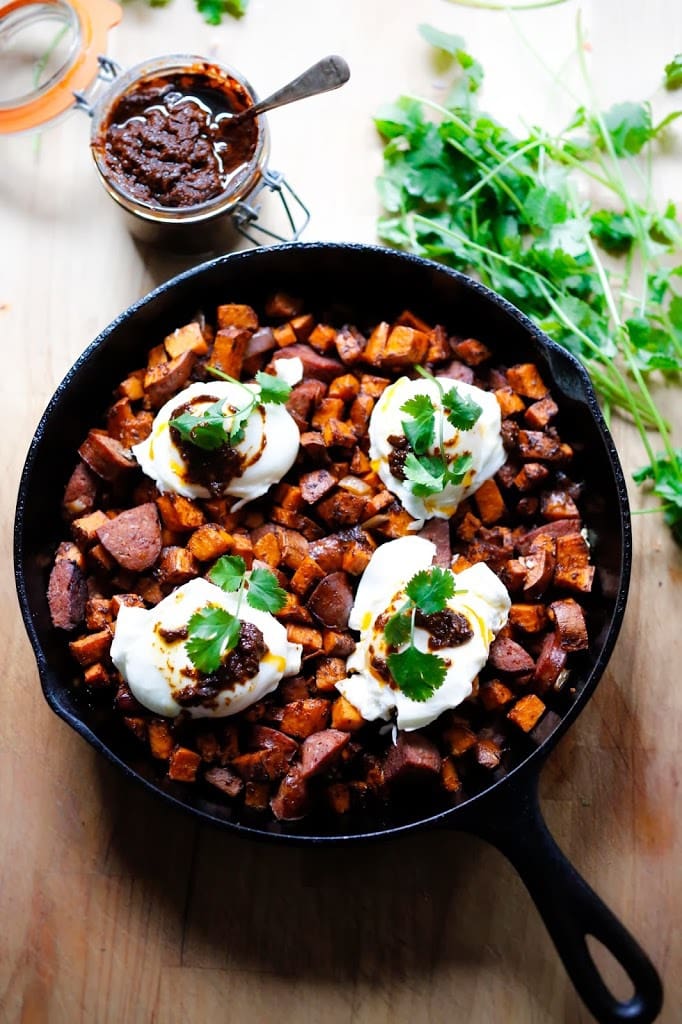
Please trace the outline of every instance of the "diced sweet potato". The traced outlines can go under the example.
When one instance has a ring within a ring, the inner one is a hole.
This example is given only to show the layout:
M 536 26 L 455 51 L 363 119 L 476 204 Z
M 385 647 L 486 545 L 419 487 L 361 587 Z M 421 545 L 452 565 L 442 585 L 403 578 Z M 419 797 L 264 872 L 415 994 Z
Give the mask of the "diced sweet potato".
M 346 665 L 344 659 L 337 657 L 325 657 L 318 660 L 315 678 L 315 684 L 318 691 L 325 692 L 336 693 L 335 684 L 346 677 Z
M 323 353 L 331 351 L 335 347 L 336 329 L 328 325 L 320 323 L 316 325 L 309 335 L 308 340 L 309 344 L 319 352 Z
M 322 648 L 325 654 L 337 656 L 345 658 L 352 654 L 356 647 L 355 641 L 349 633 L 328 629 L 323 629 L 323 644 Z
M 552 521 L 570 519 L 580 520 L 580 513 L 572 497 L 565 490 L 552 490 L 543 492 L 540 497 L 540 509 L 542 517 L 548 521 Z
M 193 321 L 188 324 L 175 330 L 164 339 L 164 346 L 170 358 L 174 358 L 186 351 L 194 352 L 198 356 L 207 354 L 208 346 L 205 340 L 198 322 Z
M 108 687 L 111 683 L 111 676 L 103 664 L 98 662 L 86 667 L 83 674 L 83 680 L 85 685 L 94 688 L 99 688 Z
M 506 515 L 506 507 L 500 491 L 495 481 L 491 478 L 483 482 L 473 495 L 481 521 L 488 527 L 498 522 Z
M 348 526 L 354 526 L 362 520 L 364 510 L 367 503 L 366 497 L 343 490 L 339 490 L 320 501 L 317 505 L 316 511 L 318 515 L 330 528 L 335 529 Z
M 476 742 L 476 736 L 469 726 L 463 723 L 455 723 L 443 733 L 443 739 L 452 755 L 456 757 L 461 756 L 474 746 Z
M 199 575 L 199 570 L 196 560 L 188 549 L 182 547 L 172 546 L 162 549 L 158 570 L 160 582 L 174 586 L 178 586 Z
M 462 784 L 456 767 L 453 760 L 449 757 L 442 759 L 440 776 L 442 788 L 449 793 L 456 793 L 461 790 Z
M 165 721 L 160 719 L 152 719 L 148 724 L 148 737 L 152 756 L 157 759 L 166 760 L 170 758 L 175 744 L 172 735 L 169 724 Z
M 193 530 L 205 524 L 205 517 L 201 509 L 194 501 L 178 494 L 170 493 L 161 495 L 155 500 L 164 526 L 173 531 L 182 532 Z
M 321 650 L 322 646 L 322 635 L 319 630 L 294 623 L 287 623 L 287 638 L 290 643 L 297 643 L 303 645 L 303 656 L 311 655 Z
M 524 422 L 533 430 L 544 430 L 550 422 L 558 413 L 558 406 L 550 396 L 546 396 L 529 406 L 524 415 Z
M 540 604 L 513 603 L 509 613 L 509 621 L 512 625 L 526 633 L 537 633 L 542 631 L 547 625 L 547 611 L 544 605 Z
M 297 739 L 303 739 L 326 728 L 329 722 L 330 714 L 330 704 L 326 699 L 310 698 L 294 702 L 285 706 L 280 724 L 281 731 Z
M 525 409 L 525 404 L 522 398 L 508 386 L 494 390 L 494 393 L 500 407 L 501 415 L 506 418 L 521 412 Z
M 441 325 L 437 325 L 428 331 L 428 346 L 426 356 L 426 360 L 427 364 L 444 362 L 449 356 L 450 352 L 449 340 L 445 330 Z
M 491 358 L 492 354 L 489 348 L 477 339 L 473 338 L 467 338 L 454 344 L 454 350 L 459 359 L 460 359 L 469 366 L 474 367 Z
M 279 566 L 281 559 L 281 549 L 276 534 L 272 533 L 266 533 L 254 543 L 254 554 L 255 558 L 262 560 L 271 567 L 275 568 Z
M 546 480 L 549 475 L 550 471 L 547 467 L 540 463 L 528 462 L 522 466 L 513 481 L 518 490 L 524 493 L 534 490 L 538 487 Z
M 273 336 L 276 343 L 281 349 L 297 343 L 298 340 L 297 335 L 291 323 L 289 322 L 273 328 Z
M 288 773 L 290 758 L 283 749 L 269 748 L 241 754 L 233 759 L 230 766 L 245 780 L 258 781 L 278 781 Z
M 356 363 L 361 359 L 366 360 L 366 350 L 367 342 L 365 338 L 357 329 L 350 325 L 346 325 L 339 330 L 336 335 L 334 341 L 335 346 L 340 359 L 346 365 L 352 365 Z
M 256 331 L 259 325 L 258 317 L 254 309 L 250 306 L 245 304 L 230 303 L 217 306 L 216 315 L 217 325 L 219 329 L 226 329 L 232 327 L 251 332 Z
M 507 718 L 527 733 L 532 730 L 542 716 L 546 708 L 542 700 L 534 694 L 529 694 L 520 698 L 513 707 L 507 714 Z
M 104 659 L 108 655 L 112 640 L 112 633 L 107 627 L 95 633 L 89 633 L 69 643 L 69 650 L 76 661 L 83 666 L 89 666 Z
M 345 374 L 336 378 L 330 383 L 328 393 L 330 398 L 339 398 L 345 403 L 352 401 L 358 395 L 359 389 L 359 383 L 357 377 L 352 374 Z
M 358 709 L 343 696 L 339 696 L 334 702 L 332 706 L 332 714 L 331 723 L 333 728 L 351 733 L 355 732 L 362 728 L 366 723 Z
M 322 427 L 322 435 L 324 442 L 327 447 L 332 447 L 336 446 L 346 448 L 354 448 L 358 440 L 356 430 L 353 424 L 336 418 L 331 418 L 324 423 Z
M 512 690 L 499 679 L 493 679 L 488 681 L 479 688 L 478 697 L 484 707 L 488 711 L 495 711 L 503 707 L 513 699 L 514 695 Z
M 236 379 L 241 375 L 243 362 L 250 333 L 246 330 L 233 326 L 217 331 L 212 351 L 208 362 L 209 366 L 218 369 L 223 373 Z
M 253 545 L 249 536 L 241 533 L 236 532 L 232 535 L 231 550 L 231 554 L 243 558 L 246 564 L 246 569 L 251 569 L 253 562 L 254 554 L 253 549 Z
M 148 369 L 144 378 L 145 403 L 153 409 L 158 408 L 184 386 L 188 379 L 197 357 L 193 351 L 187 350 L 167 363 L 161 363 Z
M 117 392 L 121 397 L 125 397 L 131 401 L 137 401 L 143 398 L 144 394 L 143 382 L 145 371 L 139 370 L 129 375 L 118 387 Z
M 136 593 L 117 593 L 111 599 L 110 605 L 112 617 L 116 619 L 122 607 L 138 607 L 145 608 L 145 601 Z
M 570 460 L 574 454 L 570 446 L 557 440 L 549 435 L 538 431 L 524 430 L 518 430 L 516 441 L 519 453 L 523 459 L 544 461 L 552 463 L 560 463 Z
M 198 769 L 201 762 L 201 758 L 199 754 L 187 748 L 178 746 L 172 751 L 168 770 L 168 777 L 175 781 L 188 782 L 195 782 Z
M 514 365 L 506 371 L 506 377 L 511 387 L 518 393 L 524 396 L 535 400 L 544 398 L 547 394 L 548 390 L 541 377 L 537 368 L 534 364 L 527 363 Z
M 381 395 L 388 385 L 390 381 L 384 377 L 371 374 L 362 374 L 360 378 L 360 393 L 376 399 Z
M 202 562 L 216 560 L 231 549 L 232 537 L 224 528 L 216 523 L 207 523 L 198 527 L 187 540 L 187 547 L 193 557 Z
M 85 611 L 85 620 L 88 630 L 93 631 L 99 631 L 106 628 L 112 619 L 111 600 L 107 598 L 97 597 L 93 597 L 86 602 Z
M 366 361 L 374 365 L 397 370 L 411 367 L 418 363 L 423 362 L 429 345 L 429 335 L 423 332 L 404 325 L 397 325 L 391 329 L 383 347 L 373 359 L 369 355 L 370 344 L 366 356 Z
M 558 586 L 579 593 L 587 593 L 591 591 L 595 570 L 594 566 L 589 564 L 589 549 L 587 543 L 580 533 L 562 535 L 556 539 L 556 566 L 554 574 L 554 583 Z

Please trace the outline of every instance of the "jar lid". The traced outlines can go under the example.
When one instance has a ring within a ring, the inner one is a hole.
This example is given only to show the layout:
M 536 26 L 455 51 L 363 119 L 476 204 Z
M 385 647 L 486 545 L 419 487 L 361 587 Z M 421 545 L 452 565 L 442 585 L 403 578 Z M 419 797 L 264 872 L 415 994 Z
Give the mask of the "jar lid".
M 0 134 L 19 132 L 43 126 L 55 120 L 74 106 L 76 93 L 91 87 L 98 77 L 99 67 L 98 56 L 106 52 L 108 30 L 120 22 L 122 12 L 120 6 L 112 0 L 12 0 L 0 7 Z

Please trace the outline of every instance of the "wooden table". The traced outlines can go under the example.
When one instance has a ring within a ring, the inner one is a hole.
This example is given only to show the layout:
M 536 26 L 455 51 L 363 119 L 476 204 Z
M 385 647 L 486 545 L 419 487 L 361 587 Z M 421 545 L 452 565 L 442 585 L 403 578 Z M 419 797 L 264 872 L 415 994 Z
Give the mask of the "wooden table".
M 465 1019 L 475 1024 L 575 1024 L 588 1019 L 518 878 L 498 853 L 472 838 L 420 834 L 392 844 L 349 850 L 274 849 L 213 831 L 155 802 L 124 779 L 50 712 L 41 696 L 35 666 L 19 616 L 11 579 L 10 534 L 19 473 L 33 430 L 52 391 L 78 353 L 119 311 L 180 268 L 180 262 L 135 247 L 93 172 L 84 117 L 73 116 L 38 137 L 0 138 L 0 321 L 4 466 L 0 483 L 3 529 L 0 755 L 0 1018 L 9 1024 L 126 1024 L 206 1021 L 399 1024 Z M 342 52 L 353 68 L 352 82 L 339 93 L 270 115 L 273 166 L 283 169 L 314 212 L 306 238 L 374 241 L 377 204 L 373 182 L 382 162 L 371 114 L 404 91 L 437 97 L 443 74 L 415 29 L 420 20 L 463 35 L 487 70 L 485 106 L 502 118 L 557 125 L 568 101 L 517 35 L 520 28 L 564 79 L 576 85 L 574 4 L 518 15 L 469 10 L 438 0 L 253 0 L 244 20 L 208 28 L 186 0 L 177 0 L 164 10 L 129 4 L 108 51 L 125 66 L 156 53 L 191 51 L 216 56 L 242 70 L 263 95 L 326 52 Z M 542 781 L 543 805 L 550 827 L 577 867 L 647 948 L 667 982 L 666 1022 L 680 1021 L 682 940 L 680 797 L 682 560 L 656 516 L 634 521 L 635 557 L 630 600 L 620 640 L 596 695 L 549 762 Z M 584 2 L 595 82 L 603 104 L 651 95 L 682 37 L 682 7 L 674 0 Z M 658 194 L 682 200 L 677 148 L 660 162 Z M 615 434 L 628 473 L 643 460 L 635 431 L 617 422 Z M 682 439 L 682 412 L 672 393 L 662 399 Z M 673 100 L 658 91 L 656 109 L 670 109 Z

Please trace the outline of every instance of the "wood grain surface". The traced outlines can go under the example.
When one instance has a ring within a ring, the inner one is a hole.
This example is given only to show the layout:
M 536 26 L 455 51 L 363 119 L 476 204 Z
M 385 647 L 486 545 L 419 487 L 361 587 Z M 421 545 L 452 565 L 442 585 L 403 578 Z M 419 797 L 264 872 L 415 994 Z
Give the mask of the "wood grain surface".
M 135 245 L 95 176 L 84 116 L 74 115 L 38 136 L 0 137 L 0 376 L 4 470 L 0 477 L 2 536 L 0 679 L 0 1020 L 9 1024 L 188 1024 L 218 1021 L 254 1024 L 294 1020 L 301 1024 L 419 1024 L 464 1019 L 473 1024 L 580 1024 L 589 1020 L 520 881 L 501 855 L 477 840 L 450 834 L 417 834 L 398 842 L 353 849 L 272 849 L 199 826 L 124 780 L 46 707 L 19 614 L 12 581 L 11 532 L 18 479 L 30 439 L 48 398 L 76 356 L 118 312 L 187 263 Z M 150 55 L 183 51 L 215 56 L 243 71 L 263 96 L 328 51 L 346 55 L 354 76 L 343 91 L 271 114 L 272 166 L 284 171 L 314 213 L 306 238 L 374 241 L 377 204 L 373 181 L 381 166 L 381 148 L 370 116 L 402 91 L 438 97 L 444 75 L 415 29 L 422 20 L 462 35 L 487 69 L 484 106 L 504 119 L 559 125 L 571 102 L 549 70 L 576 90 L 575 3 L 515 16 L 467 9 L 437 0 L 252 0 L 246 18 L 206 27 L 189 0 L 176 0 L 165 10 L 127 3 L 122 23 L 110 36 L 110 54 L 125 66 Z M 634 520 L 635 557 L 630 600 L 616 651 L 593 699 L 550 759 L 542 779 L 543 808 L 554 835 L 577 867 L 647 949 L 666 980 L 665 1022 L 682 1020 L 682 928 L 680 796 L 682 628 L 682 557 L 653 515 Z M 677 0 L 596 0 L 581 5 L 591 44 L 590 63 L 602 104 L 652 95 L 657 112 L 671 109 L 674 98 L 658 90 L 663 65 L 682 48 L 682 8 Z M 656 168 L 656 194 L 682 201 L 679 134 Z M 616 422 L 616 440 L 628 474 L 643 460 L 634 430 Z M 682 441 L 682 405 L 673 391 L 660 397 Z M 521 29 L 545 60 L 544 68 L 518 35 Z

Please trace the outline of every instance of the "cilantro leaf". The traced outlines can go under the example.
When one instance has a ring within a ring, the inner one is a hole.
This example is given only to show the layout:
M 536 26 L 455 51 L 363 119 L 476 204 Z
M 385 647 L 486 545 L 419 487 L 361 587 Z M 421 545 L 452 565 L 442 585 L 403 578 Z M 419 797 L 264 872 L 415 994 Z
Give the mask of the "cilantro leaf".
M 239 619 L 223 608 L 207 606 L 194 614 L 190 619 L 188 625 L 188 639 L 185 644 L 185 649 L 194 666 L 202 673 L 209 674 L 216 671 L 220 666 L 225 655 L 237 645 L 240 636 L 241 624 Z
M 455 582 L 452 572 L 436 566 L 419 572 L 410 580 L 406 588 L 407 595 L 424 614 L 431 614 L 444 610 L 448 600 L 455 594 Z
M 248 604 L 257 609 L 265 612 L 276 613 L 284 607 L 287 601 L 287 593 L 279 586 L 276 576 L 270 571 L 263 568 L 256 568 L 251 572 L 248 583 L 248 588 L 246 596 Z
M 443 660 L 436 655 L 418 650 L 415 646 L 410 646 L 404 652 L 390 654 L 387 660 L 389 671 L 405 696 L 412 700 L 419 702 L 424 702 L 443 684 L 446 674 L 446 666 Z
M 469 397 L 460 395 L 456 389 L 452 388 L 442 396 L 443 407 L 447 410 L 447 419 L 454 428 L 460 430 L 467 430 L 472 428 L 481 416 L 483 410 L 481 406 Z
M 241 585 L 247 565 L 241 556 L 230 556 L 226 555 L 217 560 L 208 574 L 210 581 L 228 593 L 237 591 Z
M 220 400 L 213 403 L 200 414 L 195 414 L 188 411 L 175 418 L 170 420 L 169 426 L 178 431 L 182 440 L 190 443 L 204 450 L 216 450 L 228 443 L 228 437 L 226 429 L 226 419 L 223 412 L 224 400 Z
M 443 490 L 445 482 L 445 475 L 440 459 L 429 461 L 423 457 L 420 461 L 411 451 L 405 459 L 404 466 L 405 477 L 412 485 L 411 489 L 413 494 L 418 497 L 425 497 L 432 494 L 439 493 Z M 435 468 L 432 461 L 436 463 Z
M 233 447 L 240 443 L 244 439 L 246 426 L 248 420 L 255 405 L 255 398 L 254 401 L 234 413 L 232 417 L 229 433 L 229 444 Z
M 409 613 L 403 610 L 393 615 L 387 622 L 384 628 L 384 634 L 387 645 L 391 647 L 399 648 L 409 640 L 411 633 L 411 617 Z
M 417 394 L 406 401 L 400 408 L 412 418 L 401 422 L 402 428 L 415 454 L 419 455 L 427 452 L 434 439 L 435 409 L 429 396 L 425 394 Z
M 445 474 L 445 483 L 451 483 L 455 485 L 460 485 L 473 465 L 473 459 L 471 454 L 459 455 L 449 464 Z
M 651 113 L 649 104 L 626 102 L 612 106 L 603 116 L 603 122 L 610 136 L 617 156 L 622 157 L 628 154 L 634 155 L 640 152 L 644 146 L 655 134 L 652 124 Z
M 665 66 L 665 85 L 668 90 L 673 90 L 682 87 L 682 54 L 676 54 L 671 62 Z
M 291 393 L 292 388 L 286 381 L 279 377 L 258 370 L 255 376 L 256 383 L 260 386 L 260 399 L 263 403 L 270 404 L 285 404 Z
M 208 24 L 217 25 L 221 23 L 223 15 L 228 14 L 236 18 L 240 18 L 245 14 L 248 4 L 248 0 L 195 0 L 195 4 L 198 11 L 203 15 L 204 19 Z

